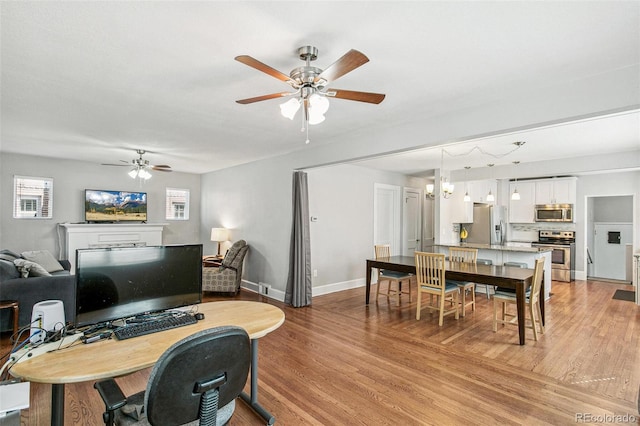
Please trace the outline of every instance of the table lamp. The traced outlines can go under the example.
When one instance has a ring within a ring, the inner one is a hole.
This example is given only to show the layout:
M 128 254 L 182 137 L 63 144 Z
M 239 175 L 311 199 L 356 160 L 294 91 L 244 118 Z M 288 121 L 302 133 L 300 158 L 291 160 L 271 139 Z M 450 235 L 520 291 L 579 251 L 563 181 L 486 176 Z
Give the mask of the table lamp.
M 218 246 L 217 257 L 220 257 L 220 243 L 223 242 L 228 241 L 229 237 L 229 230 L 225 228 L 212 228 L 211 231 L 211 241 L 217 242 Z

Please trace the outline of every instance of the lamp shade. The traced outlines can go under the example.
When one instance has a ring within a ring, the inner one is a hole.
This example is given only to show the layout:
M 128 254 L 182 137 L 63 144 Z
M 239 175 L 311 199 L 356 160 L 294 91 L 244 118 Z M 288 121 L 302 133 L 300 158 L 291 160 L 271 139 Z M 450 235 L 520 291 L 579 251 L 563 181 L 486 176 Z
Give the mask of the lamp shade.
M 211 231 L 211 241 L 217 242 L 221 242 L 228 241 L 229 237 L 229 230 L 225 228 L 212 228 Z

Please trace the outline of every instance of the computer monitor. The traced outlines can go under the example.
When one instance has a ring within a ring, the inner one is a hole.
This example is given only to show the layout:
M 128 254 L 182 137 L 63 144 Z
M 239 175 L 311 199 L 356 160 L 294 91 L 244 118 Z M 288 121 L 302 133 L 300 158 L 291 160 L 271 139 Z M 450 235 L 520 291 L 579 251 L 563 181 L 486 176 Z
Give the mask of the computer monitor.
M 107 323 L 118 319 L 200 303 L 202 299 L 202 257 L 203 247 L 200 243 L 193 245 L 183 245 L 81 249 L 76 251 L 76 326 L 80 327 L 92 324 Z

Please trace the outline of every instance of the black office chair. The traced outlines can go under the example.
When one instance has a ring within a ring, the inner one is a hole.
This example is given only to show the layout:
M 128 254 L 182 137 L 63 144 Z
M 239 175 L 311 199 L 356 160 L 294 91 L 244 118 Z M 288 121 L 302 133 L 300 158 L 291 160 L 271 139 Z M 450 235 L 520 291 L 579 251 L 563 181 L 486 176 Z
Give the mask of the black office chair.
M 196 333 L 172 345 L 159 359 L 152 370 L 146 390 L 126 399 L 114 379 L 108 379 L 94 384 L 105 404 L 106 410 L 103 416 L 106 425 L 182 425 L 188 423 L 210 426 L 226 424 L 232 415 L 235 408 L 235 399 L 241 392 L 246 383 L 250 364 L 250 341 L 246 331 L 238 327 L 219 327 Z

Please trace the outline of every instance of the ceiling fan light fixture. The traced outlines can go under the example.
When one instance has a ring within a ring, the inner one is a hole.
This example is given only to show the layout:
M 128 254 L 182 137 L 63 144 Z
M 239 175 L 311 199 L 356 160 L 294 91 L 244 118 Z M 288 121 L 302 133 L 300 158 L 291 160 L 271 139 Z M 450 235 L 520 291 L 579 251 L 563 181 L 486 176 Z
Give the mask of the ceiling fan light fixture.
M 316 112 L 321 115 L 326 113 L 328 110 L 330 105 L 329 101 L 326 96 L 322 96 L 317 93 L 313 93 L 309 98 L 310 110 Z
M 292 120 L 299 109 L 301 104 L 299 100 L 295 98 L 293 98 L 281 104 L 280 105 L 281 113 L 283 116 Z
M 142 179 L 147 180 L 151 178 L 153 176 L 145 169 L 143 168 L 138 171 L 138 177 Z
M 128 173 L 129 176 L 134 179 L 138 176 L 138 170 L 136 167 L 129 172 Z

